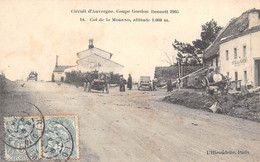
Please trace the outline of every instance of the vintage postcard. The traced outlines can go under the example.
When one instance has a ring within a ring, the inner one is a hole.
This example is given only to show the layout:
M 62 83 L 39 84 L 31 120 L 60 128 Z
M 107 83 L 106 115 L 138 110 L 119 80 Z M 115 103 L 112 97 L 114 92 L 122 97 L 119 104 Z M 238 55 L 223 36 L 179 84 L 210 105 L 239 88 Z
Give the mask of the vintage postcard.
M 237 161 L 260 162 L 260 14 L 260 0 L 254 0 L 150 0 L 108 0 L 53 1 L 17 0 L 12 1 L 0 0 L 0 157 L 0 161 L 61 161 L 104 162 L 111 161 L 130 162 L 171 161 L 175 162 L 206 161 Z

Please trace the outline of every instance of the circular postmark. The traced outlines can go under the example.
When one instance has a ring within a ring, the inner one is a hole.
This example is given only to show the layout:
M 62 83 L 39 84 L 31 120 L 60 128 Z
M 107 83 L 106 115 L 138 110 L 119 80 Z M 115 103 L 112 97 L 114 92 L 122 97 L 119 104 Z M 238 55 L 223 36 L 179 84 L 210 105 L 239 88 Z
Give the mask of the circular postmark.
M 4 116 L 5 139 L 2 139 L 5 144 L 5 158 L 10 161 L 23 160 L 28 160 L 32 161 L 42 159 L 60 159 L 67 160 L 76 156 L 77 156 L 77 149 L 74 149 L 74 145 L 77 145 L 77 133 L 75 127 L 77 119 L 75 116 L 44 116 L 39 108 L 33 104 L 28 102 L 27 101 L 26 105 L 24 101 L 22 106 L 21 104 L 21 109 L 17 110 L 17 116 L 5 117 Z M 20 115 L 20 112 L 26 113 L 28 115 Z M 34 113 L 38 113 L 35 115 L 29 115 Z
M 39 148 L 35 145 L 31 147 L 26 149 L 25 150 L 26 155 L 28 159 L 32 161 L 35 160 L 39 159 L 41 154 L 40 155 L 40 151 Z
M 42 138 L 42 142 L 43 158 L 50 159 L 69 159 L 72 154 L 74 147 L 74 143 L 72 135 L 68 128 L 64 125 L 63 124 L 56 121 L 48 121 L 46 124 L 46 129 L 44 134 Z
M 5 120 L 5 140 L 3 140 L 6 145 L 14 149 L 19 149 L 22 153 L 26 149 L 30 148 L 36 145 L 42 136 L 43 136 L 45 128 L 45 121 L 41 111 L 38 107 L 31 103 L 27 102 L 25 102 L 25 103 L 34 108 L 39 112 L 39 116 L 16 117 L 6 117 Z

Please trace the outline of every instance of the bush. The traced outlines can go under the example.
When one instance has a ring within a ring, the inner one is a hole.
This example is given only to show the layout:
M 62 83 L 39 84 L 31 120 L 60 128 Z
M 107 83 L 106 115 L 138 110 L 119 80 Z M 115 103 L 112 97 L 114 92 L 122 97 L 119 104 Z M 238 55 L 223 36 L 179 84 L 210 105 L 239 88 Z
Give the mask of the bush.
M 84 73 L 73 71 L 71 72 L 67 72 L 65 73 L 66 77 L 65 82 L 68 83 L 73 84 L 77 86 L 82 86 L 85 81 Z
M 65 82 L 68 83 L 73 84 L 77 86 L 83 86 L 84 82 L 89 81 L 87 82 L 91 82 L 95 79 L 99 79 L 98 78 L 101 73 L 99 73 L 96 71 L 83 73 L 80 71 L 74 71 L 70 72 L 66 72 L 66 77 Z M 104 74 L 107 76 L 107 82 L 110 84 L 119 84 L 120 75 L 118 74 L 114 74 L 111 72 L 112 73 L 108 73 Z

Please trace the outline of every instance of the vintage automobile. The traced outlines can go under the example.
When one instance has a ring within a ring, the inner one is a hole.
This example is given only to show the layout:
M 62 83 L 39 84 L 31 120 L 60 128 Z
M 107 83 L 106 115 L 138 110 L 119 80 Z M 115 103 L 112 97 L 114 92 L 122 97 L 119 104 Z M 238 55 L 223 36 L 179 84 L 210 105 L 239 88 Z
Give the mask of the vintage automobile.
M 109 91 L 109 84 L 107 84 L 105 80 L 98 79 L 94 79 L 90 84 L 88 81 L 87 86 L 87 92 L 92 92 L 93 90 L 98 91 L 102 91 L 104 93 L 105 91 L 108 95 Z
M 104 93 L 106 92 L 108 95 L 109 91 L 109 86 L 106 75 L 105 74 L 101 74 L 100 78 L 98 75 L 99 74 L 92 74 L 91 73 L 90 78 L 86 79 L 86 82 L 84 84 L 84 90 L 86 90 L 88 92 L 93 92 L 93 90 L 96 91 L 102 91 Z
M 140 76 L 140 80 L 138 82 L 137 86 L 138 90 L 151 90 L 152 92 L 153 88 L 153 84 L 150 78 L 150 76 Z
M 37 81 L 38 77 L 38 76 L 37 72 L 32 72 L 34 71 L 30 72 L 29 76 L 27 77 L 27 81 L 28 81 L 32 80 Z

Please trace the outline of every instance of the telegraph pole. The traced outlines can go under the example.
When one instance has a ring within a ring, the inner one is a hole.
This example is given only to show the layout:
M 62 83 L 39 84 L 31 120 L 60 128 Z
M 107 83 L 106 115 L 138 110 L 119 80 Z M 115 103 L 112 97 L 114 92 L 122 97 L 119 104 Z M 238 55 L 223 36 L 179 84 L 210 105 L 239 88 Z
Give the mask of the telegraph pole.
M 56 67 L 58 67 L 58 55 L 56 55 Z
M 178 78 L 176 84 L 177 86 L 178 84 L 178 91 L 180 91 L 181 85 L 181 78 L 180 80 L 181 76 L 181 60 L 182 59 L 178 58 Z

